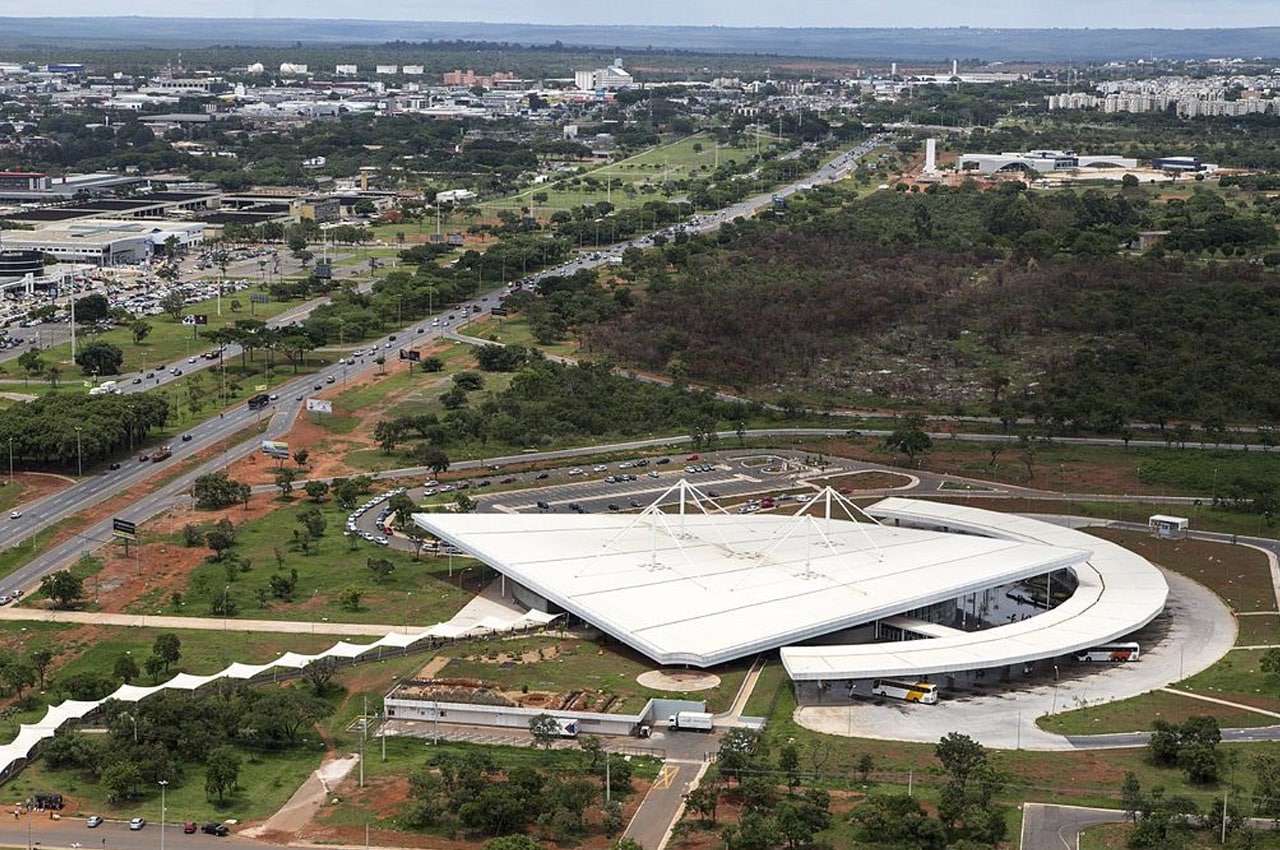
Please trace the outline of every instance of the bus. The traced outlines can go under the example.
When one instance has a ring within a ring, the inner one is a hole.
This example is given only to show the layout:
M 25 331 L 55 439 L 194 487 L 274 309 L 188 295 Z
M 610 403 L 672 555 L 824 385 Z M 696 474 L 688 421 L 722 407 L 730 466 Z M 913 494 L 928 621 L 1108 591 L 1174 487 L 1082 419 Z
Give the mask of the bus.
M 1140 656 L 1140 645 L 1135 642 L 1118 643 L 1106 644 L 1080 651 L 1075 653 L 1075 659 L 1080 662 L 1120 662 L 1137 661 Z
M 871 691 L 873 695 L 926 704 L 936 704 L 938 700 L 938 690 L 935 684 L 924 682 L 910 682 L 881 679 L 873 680 Z

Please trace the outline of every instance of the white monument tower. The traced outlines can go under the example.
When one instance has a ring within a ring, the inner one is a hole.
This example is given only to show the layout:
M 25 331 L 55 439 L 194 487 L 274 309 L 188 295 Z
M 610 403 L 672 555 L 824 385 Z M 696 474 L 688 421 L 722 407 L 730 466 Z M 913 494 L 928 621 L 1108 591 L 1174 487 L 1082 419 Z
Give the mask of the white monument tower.
M 927 138 L 926 143 L 925 160 L 923 174 L 934 174 L 937 172 L 936 163 L 936 138 Z

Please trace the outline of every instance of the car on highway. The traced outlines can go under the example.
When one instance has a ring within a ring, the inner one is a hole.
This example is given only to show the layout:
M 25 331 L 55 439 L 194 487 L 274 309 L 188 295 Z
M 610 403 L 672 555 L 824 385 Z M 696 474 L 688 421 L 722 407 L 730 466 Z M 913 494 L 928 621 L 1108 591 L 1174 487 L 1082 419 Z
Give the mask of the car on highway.
M 192 440 L 192 435 L 188 433 L 189 434 L 183 434 L 181 438 L 182 442 L 188 442 Z
M 335 376 L 331 375 L 326 377 L 325 382 L 328 384 L 332 384 L 336 382 Z
M 147 823 L 144 817 L 134 817 L 129 822 L 129 829 L 135 831 L 143 829 Z
M 549 478 L 549 473 L 545 472 L 537 474 L 536 479 L 539 480 L 544 480 Z
M 19 519 L 22 515 L 22 510 L 14 510 L 10 512 L 10 519 Z
M 91 815 L 86 821 L 86 826 L 89 828 L 95 828 L 101 825 L 105 821 L 100 815 Z
M 319 391 L 323 389 L 321 384 L 315 384 L 313 388 L 315 391 Z

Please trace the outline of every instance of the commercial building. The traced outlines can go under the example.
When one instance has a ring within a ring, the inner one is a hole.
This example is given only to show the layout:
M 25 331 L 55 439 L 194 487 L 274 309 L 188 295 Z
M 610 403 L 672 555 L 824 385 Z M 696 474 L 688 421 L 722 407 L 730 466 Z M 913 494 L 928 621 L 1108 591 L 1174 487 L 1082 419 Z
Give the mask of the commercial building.
M 576 71 L 574 79 L 576 87 L 581 91 L 613 90 L 632 87 L 634 83 L 633 76 L 623 68 L 621 59 L 616 59 L 613 64 L 605 68 L 590 70 Z
M 997 154 L 960 154 L 957 166 L 960 172 L 975 171 L 986 174 L 992 174 L 1004 171 L 1032 171 L 1040 173 L 1075 170 L 1085 168 L 1138 168 L 1137 159 L 1116 156 L 1082 154 L 1072 151 L 1034 150 L 1025 152 L 1005 152 Z
M 55 258 L 60 262 L 112 266 L 134 264 L 150 258 L 172 237 L 183 247 L 201 244 L 205 236 L 205 225 L 201 223 L 166 221 L 145 221 L 77 218 L 67 220 L 46 222 L 32 231 L 5 231 L 4 241 L 5 249 L 37 251 Z

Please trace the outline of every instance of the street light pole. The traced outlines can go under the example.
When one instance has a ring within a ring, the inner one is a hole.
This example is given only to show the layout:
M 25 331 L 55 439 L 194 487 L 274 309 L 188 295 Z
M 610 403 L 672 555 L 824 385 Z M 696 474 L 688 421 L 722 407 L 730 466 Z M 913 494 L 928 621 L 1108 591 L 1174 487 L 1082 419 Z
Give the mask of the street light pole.
M 82 478 L 82 464 L 81 437 L 82 427 L 75 426 L 77 450 L 77 476 Z
M 164 850 L 165 844 L 165 833 L 166 811 L 165 798 L 167 786 L 170 782 L 167 780 L 160 780 L 158 784 L 160 785 L 162 798 L 161 803 L 160 845 L 160 850 Z
M 14 476 L 13 469 L 13 438 L 11 435 L 8 439 L 9 453 L 9 483 L 12 484 Z

